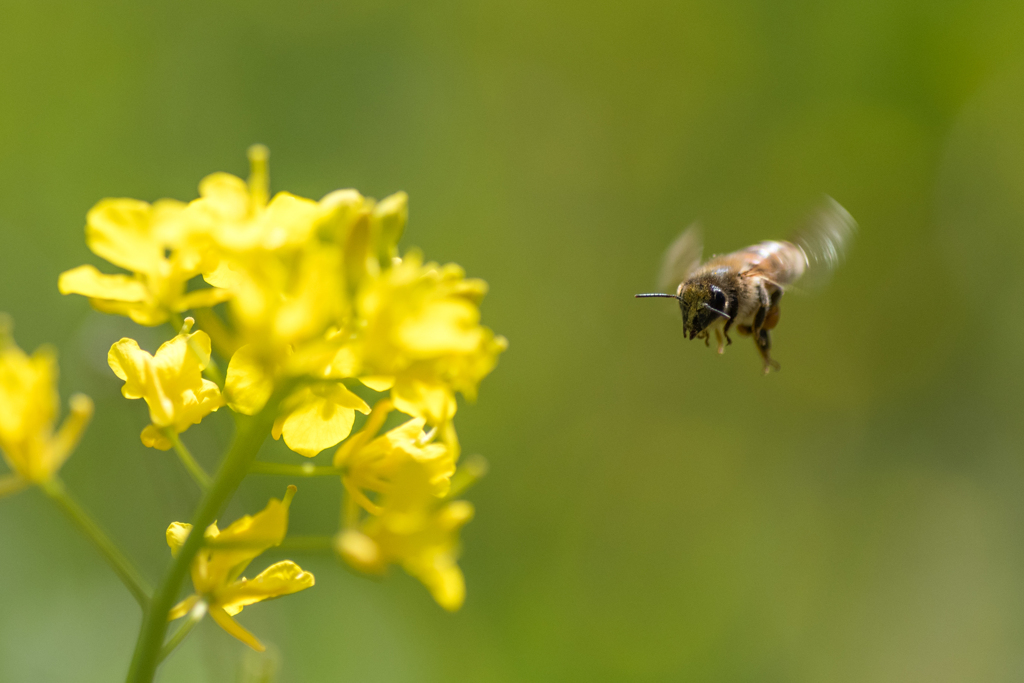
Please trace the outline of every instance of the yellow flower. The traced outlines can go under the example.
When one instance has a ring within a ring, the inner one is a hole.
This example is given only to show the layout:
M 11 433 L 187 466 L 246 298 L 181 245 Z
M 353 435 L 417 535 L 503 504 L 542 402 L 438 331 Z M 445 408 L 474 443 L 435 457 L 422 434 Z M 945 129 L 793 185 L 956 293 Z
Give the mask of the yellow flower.
M 366 573 L 381 574 L 389 563 L 399 563 L 407 573 L 421 581 L 427 588 L 437 603 L 447 610 L 454 611 L 461 607 L 465 598 L 465 583 L 463 574 L 457 563 L 458 551 L 458 531 L 473 517 L 473 507 L 469 502 L 460 500 L 434 507 L 423 508 L 414 516 L 405 511 L 393 512 L 390 498 L 386 498 L 382 515 L 369 517 L 360 529 L 344 529 L 335 539 L 335 550 L 353 567 Z M 416 481 L 422 480 L 414 463 L 408 463 L 400 473 Z
M 340 382 L 323 381 L 299 389 L 283 401 L 271 433 L 276 440 L 282 437 L 290 449 L 307 457 L 313 457 L 323 450 L 338 444 L 350 434 L 354 421 L 355 410 L 365 414 L 370 412 L 369 406 Z M 225 387 L 230 408 L 244 414 L 254 414 L 262 408 L 273 390 L 273 379 L 256 355 L 252 346 L 248 345 L 241 348 L 233 355 L 228 368 Z
M 9 337 L 7 320 L 0 318 L 0 449 L 16 478 L 26 482 L 45 483 L 57 472 L 76 446 L 93 413 L 93 403 L 88 397 L 80 394 L 73 395 L 70 400 L 70 413 L 55 434 L 54 425 L 59 407 L 59 399 L 56 388 L 58 369 L 54 352 L 46 347 L 39 349 L 30 357 L 17 347 Z M 2 488 L 15 488 L 9 480 Z
M 172 444 L 164 430 L 171 427 L 177 434 L 183 432 L 225 403 L 216 383 L 202 378 L 202 371 L 210 361 L 211 346 L 210 337 L 201 331 L 189 334 L 194 321 L 188 317 L 181 333 L 159 347 L 155 356 L 141 349 L 134 339 L 124 338 L 114 344 L 108 354 L 108 363 L 116 375 L 125 382 L 121 393 L 128 399 L 144 398 L 149 407 L 152 424 L 143 429 L 141 436 L 144 445 L 162 450 L 168 450 Z
M 349 495 L 347 526 L 336 538 L 336 551 L 354 567 L 367 573 L 382 573 L 390 563 L 399 564 L 428 588 L 437 602 L 447 610 L 456 610 L 462 605 L 465 593 L 464 578 L 456 562 L 458 553 L 458 530 L 472 518 L 473 507 L 466 501 L 444 502 L 455 467 L 453 454 L 446 444 L 432 440 L 435 435 L 423 431 L 425 419 L 414 418 L 380 436 L 376 436 L 392 408 L 389 400 L 378 403 L 363 429 L 337 450 L 334 465 L 344 469 L 343 483 Z M 370 514 L 359 523 L 359 507 Z M 366 492 L 371 492 L 375 499 L 371 500 Z
M 390 386 L 392 399 L 399 410 L 424 419 L 433 426 L 450 421 L 456 411 L 455 391 L 471 399 L 475 399 L 477 384 L 493 369 L 499 354 L 507 348 L 507 341 L 479 323 L 479 303 L 486 291 L 486 282 L 466 278 L 463 270 L 455 265 L 424 264 L 416 252 L 397 260 L 377 278 L 368 281 L 357 297 L 357 314 L 361 319 L 361 331 L 354 351 L 344 350 L 361 358 L 360 372 Z
M 198 602 L 203 601 L 215 622 L 231 635 L 258 651 L 266 650 L 260 641 L 232 618 L 248 605 L 300 591 L 315 585 L 314 576 L 291 561 L 276 562 L 251 580 L 241 576 L 252 560 L 268 548 L 279 545 L 286 535 L 288 520 L 288 508 L 297 488 L 289 486 L 283 500 L 271 499 L 266 508 L 254 516 L 246 515 L 221 531 L 214 522 L 206 529 L 204 546 L 192 561 L 191 572 L 195 593 L 175 606 L 169 614 L 169 621 L 185 616 Z M 191 532 L 191 524 L 174 522 L 168 528 L 166 534 L 168 545 L 175 556 Z
M 251 170 L 248 182 L 227 173 L 214 173 L 203 179 L 199 187 L 200 197 L 189 203 L 182 218 L 192 232 L 206 236 L 221 248 L 221 253 L 236 254 L 257 250 L 262 251 L 285 250 L 301 246 L 307 243 L 323 211 L 317 202 L 285 192 L 279 193 L 269 200 L 269 152 L 264 145 L 253 145 L 248 152 Z M 225 271 L 217 274 L 230 278 L 230 273 Z
M 377 403 L 360 432 L 341 445 L 334 455 L 334 467 L 344 469 L 343 482 L 346 489 L 359 505 L 372 514 L 379 514 L 383 508 L 370 500 L 363 491 L 384 494 L 393 493 L 396 474 L 408 460 L 422 463 L 426 486 L 430 496 L 439 498 L 447 494 L 450 479 L 455 470 L 455 460 L 448 446 L 435 440 L 436 432 L 424 432 L 425 422 L 422 418 L 413 418 L 379 436 L 378 432 L 393 409 L 393 403 L 386 399 Z
M 89 297 L 91 305 L 104 312 L 126 315 L 141 325 L 157 325 L 167 321 L 172 313 L 212 306 L 229 298 L 230 291 L 214 288 L 187 291 L 187 282 L 208 267 L 209 254 L 193 249 L 181 219 L 185 206 L 173 200 L 162 200 L 152 205 L 133 199 L 104 199 L 87 214 L 86 242 L 93 252 L 115 265 L 130 271 L 131 275 L 119 274 L 107 275 L 88 264 L 61 273 L 57 286 L 62 294 L 76 293 Z

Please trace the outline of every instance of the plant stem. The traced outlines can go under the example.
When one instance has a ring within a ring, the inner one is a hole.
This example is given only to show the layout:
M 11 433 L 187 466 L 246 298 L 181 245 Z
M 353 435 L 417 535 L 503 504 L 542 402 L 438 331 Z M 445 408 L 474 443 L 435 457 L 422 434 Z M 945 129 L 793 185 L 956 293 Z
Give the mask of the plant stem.
M 148 608 L 152 591 L 145 579 L 109 537 L 102 531 L 98 525 L 69 495 L 62 481 L 56 476 L 39 486 L 52 499 L 72 521 L 98 548 L 114 571 L 132 594 L 144 611 Z
M 311 463 L 296 465 L 281 463 L 261 462 L 257 461 L 252 463 L 249 471 L 254 474 L 277 475 L 299 477 L 336 476 L 340 476 L 344 473 L 344 469 L 327 466 L 315 466 Z
M 211 478 L 207 473 L 194 458 L 188 449 L 182 442 L 179 436 L 172 426 L 164 429 L 165 434 L 171 442 L 174 449 L 183 465 L 202 490 L 208 490 L 211 484 Z
M 207 607 L 205 602 L 199 601 L 190 611 L 186 619 L 174 634 L 164 645 L 160 652 L 158 661 L 161 662 L 177 648 L 204 617 L 207 611 Z
M 290 385 L 277 392 L 257 415 L 250 417 L 240 416 L 234 442 L 223 460 L 212 484 L 206 491 L 192 520 L 192 528 L 199 531 L 188 536 L 167 572 L 144 615 L 127 679 L 128 683 L 150 683 L 154 677 L 167 626 L 167 617 L 177 598 L 182 581 L 188 572 L 192 560 L 203 544 L 204 536 L 202 532 L 214 521 L 245 476 L 253 459 L 270 432 L 281 398 L 291 389 Z

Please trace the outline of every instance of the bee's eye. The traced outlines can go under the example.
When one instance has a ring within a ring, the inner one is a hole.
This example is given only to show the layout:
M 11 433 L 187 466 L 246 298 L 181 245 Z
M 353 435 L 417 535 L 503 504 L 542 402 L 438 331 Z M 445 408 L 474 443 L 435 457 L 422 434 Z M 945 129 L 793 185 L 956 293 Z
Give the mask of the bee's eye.
M 711 300 L 710 305 L 715 309 L 719 311 L 725 312 L 726 300 L 725 294 L 721 289 L 714 287 L 711 292 Z

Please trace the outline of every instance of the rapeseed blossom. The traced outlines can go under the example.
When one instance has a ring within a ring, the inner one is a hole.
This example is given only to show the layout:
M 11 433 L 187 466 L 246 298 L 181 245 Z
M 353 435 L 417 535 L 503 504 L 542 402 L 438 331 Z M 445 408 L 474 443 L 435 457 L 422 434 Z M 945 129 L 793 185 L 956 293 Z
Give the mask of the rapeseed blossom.
M 139 324 L 151 326 L 166 322 L 173 315 L 187 310 L 209 307 L 225 300 L 230 292 L 210 287 L 187 292 L 187 283 L 209 266 L 203 253 L 190 247 L 185 229 L 180 221 L 185 205 L 173 200 L 161 200 L 152 205 L 135 199 L 104 199 L 87 214 L 86 243 L 94 253 L 115 265 L 127 270 L 131 274 L 104 274 L 91 265 L 83 265 L 60 274 L 58 286 L 62 294 L 76 293 L 89 297 L 91 304 L 100 311 L 126 315 Z
M 334 466 L 345 470 L 341 480 L 349 496 L 345 528 L 336 536 L 335 547 L 340 556 L 355 568 L 368 573 L 381 574 L 389 564 L 398 564 L 424 584 L 442 608 L 457 610 L 464 602 L 465 586 L 463 575 L 457 564 L 459 529 L 473 517 L 473 507 L 467 501 L 446 501 L 455 465 L 454 453 L 447 445 L 435 439 L 436 434 L 424 431 L 424 418 L 413 418 L 381 435 L 376 436 L 392 408 L 391 401 L 383 400 L 375 408 L 363 430 L 341 446 L 335 454 Z
M 143 398 L 149 406 L 151 422 L 140 434 L 144 445 L 167 451 L 173 444 L 166 431 L 171 429 L 177 435 L 223 405 L 223 398 L 215 382 L 202 378 L 202 370 L 210 363 L 211 345 L 209 336 L 201 331 L 190 333 L 193 322 L 190 317 L 179 334 L 159 347 L 154 356 L 140 348 L 134 339 L 124 338 L 114 344 L 108 354 L 108 364 L 116 375 L 125 382 L 121 393 L 128 399 Z
M 74 450 L 93 413 L 93 402 L 86 396 L 77 393 L 70 398 L 70 412 L 58 430 L 53 430 L 59 408 L 59 399 L 56 387 L 58 369 L 55 352 L 47 347 L 41 347 L 30 357 L 14 344 L 9 332 L 9 323 L 5 316 L 0 316 L 0 450 L 14 474 L 0 485 L 0 490 L 13 490 L 23 483 L 41 484 L 50 480 Z
M 248 605 L 301 591 L 314 585 L 315 577 L 290 560 L 275 563 L 252 579 L 240 577 L 252 560 L 270 547 L 280 545 L 287 532 L 289 506 L 297 488 L 289 485 L 283 500 L 271 499 L 266 508 L 253 516 L 246 515 L 221 531 L 214 522 L 204 531 L 205 544 L 192 561 L 191 572 L 195 593 L 175 606 L 167 617 L 172 620 L 185 616 L 200 602 L 204 603 L 209 614 L 219 626 L 236 638 L 258 651 L 266 649 L 260 641 L 232 618 Z M 192 528 L 190 524 L 174 522 L 169 526 L 166 533 L 167 542 L 174 556 L 185 542 Z

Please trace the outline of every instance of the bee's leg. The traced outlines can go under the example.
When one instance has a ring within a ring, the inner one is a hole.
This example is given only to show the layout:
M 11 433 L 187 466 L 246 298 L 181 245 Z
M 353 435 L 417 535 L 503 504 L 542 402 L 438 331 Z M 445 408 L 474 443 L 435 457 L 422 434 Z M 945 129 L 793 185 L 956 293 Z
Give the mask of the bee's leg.
M 764 373 L 767 374 L 771 369 L 780 370 L 780 365 L 770 357 L 770 353 L 771 343 L 769 331 L 766 329 L 761 329 L 755 340 L 758 350 L 764 361 Z
M 728 333 L 731 326 L 735 318 L 729 318 L 725 323 L 722 332 L 724 336 L 727 345 L 731 345 L 731 339 Z M 723 351 L 721 350 L 718 352 L 722 353 Z
M 774 329 L 778 322 L 780 315 L 779 301 L 783 293 L 780 288 L 771 294 L 770 303 L 763 325 L 763 329 L 768 330 Z
M 718 354 L 724 354 L 726 344 L 721 331 L 716 327 L 715 330 L 716 337 L 718 344 L 717 350 Z
M 759 306 L 756 312 L 752 327 L 752 332 L 756 340 L 758 340 L 767 314 L 771 304 L 769 296 L 763 284 L 759 283 L 756 288 L 759 301 Z
M 708 347 L 710 346 L 710 342 L 709 338 L 710 336 L 707 330 L 704 330 L 702 334 L 703 338 L 705 342 L 705 346 Z

